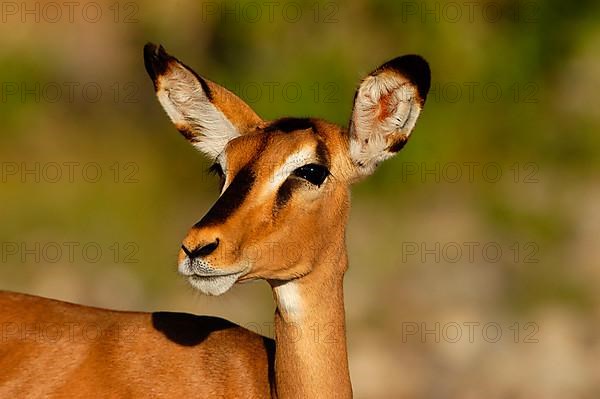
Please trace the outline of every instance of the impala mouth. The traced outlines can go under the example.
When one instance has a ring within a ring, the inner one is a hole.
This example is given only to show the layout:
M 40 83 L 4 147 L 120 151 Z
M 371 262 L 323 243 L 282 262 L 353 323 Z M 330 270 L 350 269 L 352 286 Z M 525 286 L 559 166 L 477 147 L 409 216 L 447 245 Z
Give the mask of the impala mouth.
M 221 277 L 225 277 L 239 274 L 242 272 L 240 271 L 236 271 L 234 272 L 228 272 L 218 273 L 220 272 L 202 274 L 194 273 L 188 275 L 189 278 L 198 279 L 212 278 Z
M 193 274 L 188 276 L 188 280 L 192 286 L 207 295 L 216 296 L 220 295 L 228 291 L 238 280 L 243 274 L 244 270 L 226 274 L 215 274 L 205 275 Z

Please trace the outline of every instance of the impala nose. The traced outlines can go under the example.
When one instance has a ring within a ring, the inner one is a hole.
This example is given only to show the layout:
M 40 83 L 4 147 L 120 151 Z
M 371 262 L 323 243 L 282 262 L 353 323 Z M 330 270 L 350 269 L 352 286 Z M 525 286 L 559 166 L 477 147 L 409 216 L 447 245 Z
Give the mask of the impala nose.
M 181 247 L 185 254 L 191 259 L 208 256 L 216 250 L 219 244 L 219 240 L 217 237 L 214 242 L 208 244 L 197 246 L 196 248 L 190 249 L 183 245 Z

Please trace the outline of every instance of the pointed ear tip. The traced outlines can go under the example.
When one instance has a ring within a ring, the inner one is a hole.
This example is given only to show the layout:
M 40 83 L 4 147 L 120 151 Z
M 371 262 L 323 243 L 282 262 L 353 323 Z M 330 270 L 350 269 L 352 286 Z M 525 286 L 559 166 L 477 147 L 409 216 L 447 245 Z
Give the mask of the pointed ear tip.
M 157 45 L 151 42 L 147 42 L 144 46 L 144 51 L 145 53 L 151 50 L 154 50 L 157 46 Z
M 143 52 L 144 54 L 144 58 L 146 59 L 155 58 L 161 55 L 166 53 L 162 45 L 158 45 L 154 43 L 150 42 L 147 42 L 144 46 Z
M 431 84 L 431 71 L 428 63 L 421 55 L 410 54 L 408 55 L 400 56 L 384 64 L 380 69 L 392 69 L 407 78 L 416 88 L 423 102 L 425 101 Z
M 167 53 L 162 45 L 157 45 L 153 43 L 149 42 L 145 44 L 143 54 L 144 52 L 144 63 L 146 70 L 153 81 L 156 81 L 157 77 L 162 74 L 167 70 L 169 62 L 172 57 Z

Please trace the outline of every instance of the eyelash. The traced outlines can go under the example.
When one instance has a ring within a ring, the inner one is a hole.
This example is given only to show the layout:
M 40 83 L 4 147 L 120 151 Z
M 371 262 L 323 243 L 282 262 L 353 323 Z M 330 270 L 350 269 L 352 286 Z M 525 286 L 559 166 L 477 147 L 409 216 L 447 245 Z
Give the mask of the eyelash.
M 224 173 L 220 164 L 219 163 L 215 163 L 209 167 L 207 171 L 209 174 L 218 176 L 218 177 L 222 178 L 224 177 Z
M 222 190 L 225 183 L 225 175 L 223 170 L 220 164 L 219 163 L 215 163 L 209 167 L 207 171 L 209 175 L 213 175 L 218 176 L 220 182 L 219 183 L 219 190 Z

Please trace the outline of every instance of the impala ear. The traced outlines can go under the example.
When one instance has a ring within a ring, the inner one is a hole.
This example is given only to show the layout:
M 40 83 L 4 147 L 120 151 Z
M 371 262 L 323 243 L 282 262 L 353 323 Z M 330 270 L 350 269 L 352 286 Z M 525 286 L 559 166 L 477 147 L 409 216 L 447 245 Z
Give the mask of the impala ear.
M 349 145 L 350 156 L 355 166 L 358 178 L 372 174 L 379 163 L 389 158 L 402 149 L 409 137 L 415 125 L 420 112 L 424 105 L 430 86 L 430 70 L 428 64 L 422 57 L 415 55 L 406 55 L 392 60 L 379 67 L 364 79 L 359 87 L 355 96 L 354 107 L 349 129 Z
M 230 140 L 246 133 L 262 122 L 261 118 L 241 99 L 226 89 L 201 77 L 190 68 L 166 52 L 163 47 L 149 43 L 144 46 L 144 59 L 146 70 L 153 81 L 156 94 L 162 106 L 181 134 L 197 148 L 212 158 L 216 158 Z

